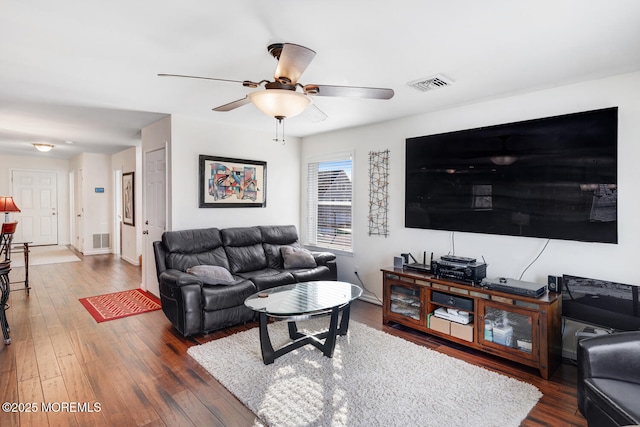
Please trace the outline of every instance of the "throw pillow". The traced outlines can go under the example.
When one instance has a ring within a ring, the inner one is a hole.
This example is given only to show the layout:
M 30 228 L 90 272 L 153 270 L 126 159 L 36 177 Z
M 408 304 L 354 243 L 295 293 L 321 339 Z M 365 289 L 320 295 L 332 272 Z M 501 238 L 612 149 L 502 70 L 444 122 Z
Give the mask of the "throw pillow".
M 235 280 L 229 271 L 225 267 L 206 265 L 200 265 L 188 268 L 186 272 L 202 278 L 204 284 L 219 285 L 228 285 L 233 284 Z
M 309 251 L 303 248 L 294 247 L 290 246 L 283 246 L 281 249 L 281 254 L 283 258 L 284 264 L 284 269 L 303 268 L 313 268 L 317 266 L 317 265 L 313 256 Z

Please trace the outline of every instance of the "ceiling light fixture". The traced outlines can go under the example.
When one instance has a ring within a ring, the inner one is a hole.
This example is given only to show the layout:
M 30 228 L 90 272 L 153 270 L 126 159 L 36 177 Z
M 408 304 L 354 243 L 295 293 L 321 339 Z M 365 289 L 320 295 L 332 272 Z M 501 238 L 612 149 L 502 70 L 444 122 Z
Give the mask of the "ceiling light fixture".
M 507 141 L 510 137 L 510 135 L 503 135 L 498 137 L 501 142 L 501 148 L 499 152 L 495 155 L 490 157 L 491 162 L 497 165 L 502 166 L 507 166 L 515 163 L 519 158 L 507 148 Z
M 285 118 L 293 117 L 301 113 L 310 105 L 311 101 L 310 97 L 298 92 L 285 89 L 267 89 L 250 93 L 249 97 L 251 101 L 259 110 L 268 115 L 275 118 L 280 121 Z
M 303 112 L 311 103 L 311 98 L 304 94 L 288 89 L 270 89 L 268 88 L 264 90 L 253 92 L 248 95 L 252 103 L 261 111 L 267 115 L 273 117 L 277 120 L 276 125 L 276 136 L 273 141 L 282 141 L 284 145 L 284 126 L 283 119 L 293 117 Z M 278 138 L 278 124 L 282 124 L 282 139 Z
M 52 148 L 54 148 L 54 145 L 50 144 L 40 143 L 35 143 L 33 144 L 36 149 L 41 152 L 47 152 L 51 151 Z
M 510 165 L 514 163 L 518 160 L 518 156 L 508 155 L 500 155 L 498 156 L 491 156 L 490 159 L 494 164 L 502 166 L 506 166 Z

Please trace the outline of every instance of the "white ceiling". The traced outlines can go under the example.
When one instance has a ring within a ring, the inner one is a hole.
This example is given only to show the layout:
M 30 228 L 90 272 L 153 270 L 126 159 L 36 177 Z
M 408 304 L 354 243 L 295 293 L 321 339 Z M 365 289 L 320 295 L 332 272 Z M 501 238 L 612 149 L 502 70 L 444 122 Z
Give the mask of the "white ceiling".
M 277 63 L 265 49 L 272 42 L 291 42 L 316 50 L 317 55 L 299 81 L 303 83 L 388 87 L 395 90 L 394 99 L 382 100 L 317 97 L 314 103 L 329 117 L 319 123 L 307 114 L 285 120 L 287 136 L 302 136 L 428 112 L 466 103 L 640 70 L 640 0 L 462 0 L 442 1 L 424 0 L 391 2 L 379 0 L 236 0 L 225 2 L 206 0 L 116 0 L 97 2 L 82 0 L 3 0 L 0 15 L 0 153 L 70 158 L 80 152 L 113 153 L 140 143 L 140 129 L 167 114 L 189 115 L 275 133 L 275 122 L 250 104 L 228 113 L 214 112 L 210 109 L 243 97 L 252 90 L 233 83 L 158 77 L 157 73 L 189 74 L 235 80 L 271 80 Z M 454 81 L 453 86 L 421 93 L 406 83 L 439 73 Z M 32 142 L 49 142 L 57 147 L 47 155 L 35 152 Z

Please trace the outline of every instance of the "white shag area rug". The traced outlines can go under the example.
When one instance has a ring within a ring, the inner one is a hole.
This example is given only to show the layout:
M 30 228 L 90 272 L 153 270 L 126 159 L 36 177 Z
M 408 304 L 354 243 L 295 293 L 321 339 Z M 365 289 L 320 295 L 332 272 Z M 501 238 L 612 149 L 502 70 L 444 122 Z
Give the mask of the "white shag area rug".
M 533 385 L 481 368 L 374 329 L 351 320 L 347 336 L 338 338 L 333 358 L 324 357 L 316 347 L 308 345 L 276 359 L 272 365 L 264 365 L 261 357 L 258 328 L 189 348 L 188 353 L 267 425 L 272 427 L 317 426 L 402 426 L 445 427 L 518 426 L 543 394 Z M 274 348 L 289 341 L 285 321 L 268 325 Z M 326 329 L 329 320 L 320 318 L 299 324 L 302 330 L 307 323 L 310 330 Z
M 34 246 L 29 248 L 29 266 L 37 265 L 52 264 L 59 263 L 80 261 L 80 259 L 70 250 L 67 247 L 59 245 L 54 245 L 50 246 Z M 13 249 L 11 253 L 12 268 L 20 267 L 24 267 L 24 254 L 21 246 Z

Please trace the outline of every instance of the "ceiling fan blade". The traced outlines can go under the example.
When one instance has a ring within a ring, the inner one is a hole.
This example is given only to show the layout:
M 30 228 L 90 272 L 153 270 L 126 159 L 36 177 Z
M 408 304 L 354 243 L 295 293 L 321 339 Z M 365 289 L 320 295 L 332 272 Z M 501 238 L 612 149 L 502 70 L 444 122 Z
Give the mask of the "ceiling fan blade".
M 283 46 L 278 58 L 278 64 L 274 76 L 277 81 L 288 84 L 295 85 L 304 71 L 316 55 L 315 51 L 299 45 L 289 43 L 285 43 Z
M 309 84 L 304 86 L 304 92 L 309 95 L 320 96 L 345 97 L 354 97 L 380 99 L 391 99 L 394 95 L 393 89 L 383 88 L 360 87 L 348 86 L 322 85 Z
M 215 108 L 213 108 L 213 111 L 223 112 L 230 111 L 237 108 L 247 104 L 251 102 L 250 98 L 247 95 L 246 97 L 226 104 L 220 106 Z
M 199 76 L 183 75 L 173 74 L 159 73 L 158 76 L 163 77 L 179 77 L 184 78 L 199 79 L 217 81 L 236 83 L 239 83 L 246 87 L 258 87 L 262 82 L 258 83 L 246 80 L 244 81 L 215 78 Z

